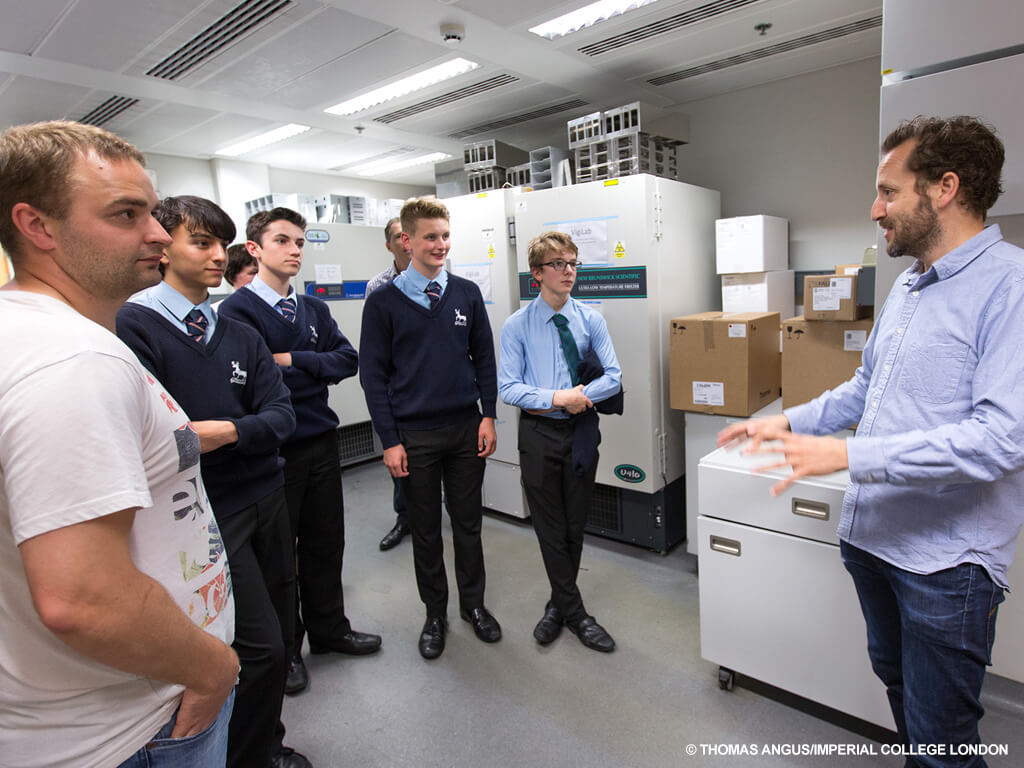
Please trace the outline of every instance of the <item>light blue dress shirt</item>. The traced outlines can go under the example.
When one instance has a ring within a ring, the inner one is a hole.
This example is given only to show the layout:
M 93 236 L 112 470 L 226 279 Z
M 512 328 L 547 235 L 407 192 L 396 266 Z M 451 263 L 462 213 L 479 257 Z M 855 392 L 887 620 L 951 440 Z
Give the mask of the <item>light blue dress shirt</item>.
M 394 278 L 394 285 L 400 289 L 404 294 L 417 303 L 426 308 L 430 309 L 430 301 L 424 290 L 432 279 L 423 276 L 411 263 L 408 268 Z M 437 276 L 433 278 L 441 287 L 441 294 L 442 298 L 448 282 L 448 274 L 446 269 L 442 268 Z
M 502 328 L 498 377 L 499 395 L 506 404 L 529 410 L 544 410 L 552 407 L 552 398 L 556 390 L 572 388 L 572 379 L 558 335 L 558 329 L 552 319 L 556 313 L 542 297 L 538 297 L 509 317 Z M 581 359 L 592 348 L 605 369 L 604 375 L 584 386 L 583 392 L 594 404 L 617 394 L 621 385 L 621 371 L 604 318 L 599 312 L 570 297 L 559 313 L 567 319 Z M 544 415 L 553 418 L 568 418 L 569 414 L 560 409 Z
M 178 291 L 162 281 L 158 284 L 142 291 L 132 296 L 129 301 L 151 308 L 157 312 L 184 333 L 188 333 L 185 317 L 194 307 L 202 311 L 208 322 L 204 337 L 204 341 L 208 343 L 214 334 L 218 314 L 213 309 L 208 297 L 200 305 L 195 305 Z
M 242 288 L 254 291 L 262 300 L 275 309 L 278 313 L 284 315 L 278 304 L 284 297 L 280 296 L 274 289 L 269 286 L 257 275 L 252 281 Z M 289 293 L 287 298 L 290 298 L 297 302 L 296 293 L 293 286 L 289 285 Z
M 846 492 L 838 533 L 843 540 L 909 572 L 928 574 L 967 562 L 982 565 L 998 585 L 1005 587 L 1018 533 L 1024 518 L 1024 391 L 1024 251 L 1003 241 L 999 226 L 991 226 L 941 258 L 922 275 L 910 268 L 897 279 L 864 349 L 862 364 L 852 379 L 809 403 L 784 411 L 794 432 L 827 434 L 860 422 L 856 436 L 846 441 L 852 483 Z

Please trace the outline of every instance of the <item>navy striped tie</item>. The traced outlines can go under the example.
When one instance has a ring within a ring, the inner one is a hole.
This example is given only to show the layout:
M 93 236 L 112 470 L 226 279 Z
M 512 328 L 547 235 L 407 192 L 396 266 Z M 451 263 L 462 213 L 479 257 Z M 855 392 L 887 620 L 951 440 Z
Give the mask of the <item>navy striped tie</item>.
M 440 284 L 435 281 L 430 281 L 425 290 L 430 303 L 430 309 L 432 310 L 440 300 L 442 291 Z
M 281 299 L 278 303 L 278 306 L 281 310 L 282 315 L 290 322 L 294 323 L 296 318 L 296 304 L 294 299 L 290 297 Z
M 187 333 L 192 339 L 202 345 L 205 345 L 205 333 L 208 326 L 208 321 L 204 313 L 198 308 L 194 308 L 184 317 Z

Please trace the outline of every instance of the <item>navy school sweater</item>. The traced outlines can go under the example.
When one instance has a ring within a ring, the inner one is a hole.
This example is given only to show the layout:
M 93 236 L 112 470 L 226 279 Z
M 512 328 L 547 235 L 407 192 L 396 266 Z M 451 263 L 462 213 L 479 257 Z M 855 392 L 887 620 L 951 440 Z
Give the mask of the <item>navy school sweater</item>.
M 356 374 L 358 369 L 358 354 L 338 328 L 325 301 L 297 294 L 296 318 L 293 324 L 251 290 L 243 288 L 230 295 L 220 306 L 220 314 L 240 321 L 254 328 L 266 343 L 272 353 L 291 353 L 293 365 L 281 368 L 285 385 L 289 389 L 297 423 L 291 442 L 316 436 L 338 428 L 338 417 L 328 405 L 328 386 Z
M 201 346 L 149 307 L 128 302 L 118 311 L 116 333 L 131 348 L 145 368 L 161 382 L 193 421 L 213 419 L 233 421 L 238 433 L 237 443 L 203 454 L 201 461 L 202 478 L 215 513 L 219 517 L 231 515 L 263 498 L 283 485 L 282 461 L 277 449 L 291 434 L 295 426 L 295 416 L 279 370 L 266 346 L 256 333 L 240 323 L 219 316 L 213 336 L 205 346 Z
M 483 417 L 496 417 L 497 379 L 493 339 L 481 292 L 475 283 L 455 275 L 449 275 L 447 286 L 438 304 L 431 310 L 417 304 L 391 282 L 368 296 L 364 305 L 360 344 L 361 371 L 360 378 L 373 424 L 386 449 L 398 445 L 398 429 L 434 429 L 445 426 L 479 412 L 477 402 L 482 406 Z

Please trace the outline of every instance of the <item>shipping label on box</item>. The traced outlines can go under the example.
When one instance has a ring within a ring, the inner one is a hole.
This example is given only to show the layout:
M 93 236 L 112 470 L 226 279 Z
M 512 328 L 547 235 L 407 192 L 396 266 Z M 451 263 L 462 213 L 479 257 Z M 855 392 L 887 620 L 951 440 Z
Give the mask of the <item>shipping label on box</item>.
M 782 321 L 782 389 L 783 407 L 788 408 L 806 402 L 852 378 L 861 361 L 862 353 L 873 324 L 871 319 L 848 321 L 808 321 L 803 315 Z
M 841 320 L 845 321 L 861 319 L 871 315 L 871 307 L 859 307 L 856 302 L 858 275 L 809 275 L 804 278 L 804 317 L 808 320 Z
M 778 397 L 781 373 L 778 340 L 778 313 L 735 313 L 708 312 L 673 319 L 670 324 L 670 393 L 671 407 L 681 410 L 737 416 L 749 416 Z

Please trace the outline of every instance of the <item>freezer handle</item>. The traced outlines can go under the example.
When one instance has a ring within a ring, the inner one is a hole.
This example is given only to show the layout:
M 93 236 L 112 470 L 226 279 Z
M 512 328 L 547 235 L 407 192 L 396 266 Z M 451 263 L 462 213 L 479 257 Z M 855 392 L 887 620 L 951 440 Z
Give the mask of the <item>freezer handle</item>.
M 741 544 L 739 541 L 715 535 L 710 535 L 710 546 L 711 550 L 735 556 L 741 556 Z
M 828 521 L 830 515 L 830 508 L 828 503 L 801 499 L 797 498 L 793 498 L 792 503 L 792 514 Z

